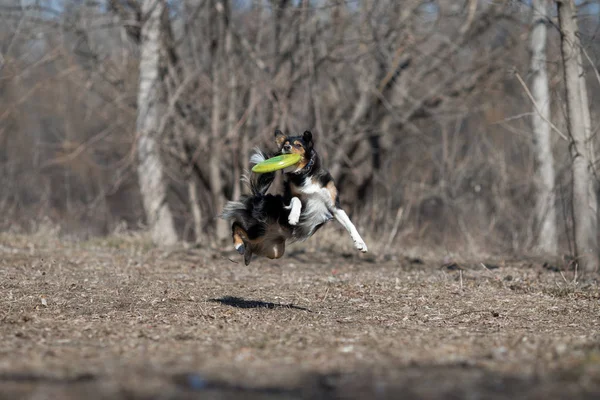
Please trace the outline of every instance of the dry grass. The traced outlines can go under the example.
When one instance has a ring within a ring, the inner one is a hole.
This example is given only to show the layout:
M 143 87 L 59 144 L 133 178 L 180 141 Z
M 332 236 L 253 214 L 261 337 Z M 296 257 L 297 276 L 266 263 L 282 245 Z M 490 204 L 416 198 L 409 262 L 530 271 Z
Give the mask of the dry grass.
M 198 398 L 398 398 L 435 398 L 462 397 L 509 398 L 592 397 L 600 393 L 600 295 L 596 280 L 569 281 L 573 272 L 553 272 L 537 261 L 498 262 L 447 264 L 443 261 L 357 255 L 315 242 L 292 248 L 281 262 L 258 260 L 246 268 L 235 253 L 200 249 L 179 249 L 167 252 L 149 248 L 143 238 L 122 235 L 105 241 L 74 243 L 51 238 L 0 235 L 0 398 L 175 399 Z

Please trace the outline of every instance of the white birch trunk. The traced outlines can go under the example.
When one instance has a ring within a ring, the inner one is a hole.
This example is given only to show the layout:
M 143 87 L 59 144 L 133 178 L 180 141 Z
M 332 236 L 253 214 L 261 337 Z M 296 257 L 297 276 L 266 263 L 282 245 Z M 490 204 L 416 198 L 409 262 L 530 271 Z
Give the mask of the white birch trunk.
M 142 5 L 142 11 L 147 18 L 142 27 L 140 49 L 140 70 L 138 96 L 137 125 L 138 138 L 137 147 L 139 184 L 148 224 L 150 228 L 153 242 L 159 245 L 171 245 L 176 243 L 178 239 L 172 214 L 167 201 L 167 185 L 164 172 L 164 167 L 160 154 L 160 149 L 157 128 L 166 109 L 166 102 L 161 73 L 164 56 L 161 29 L 161 14 L 166 11 L 166 2 L 162 0 L 145 0 Z
M 233 42 L 233 36 L 231 16 L 231 4 L 225 3 L 226 7 L 225 9 L 227 21 L 225 47 L 225 53 L 227 62 L 228 82 L 228 92 L 229 98 L 227 116 L 227 134 L 233 144 L 231 149 L 233 166 L 233 183 L 232 200 L 239 200 L 241 193 L 240 139 L 238 133 L 238 137 L 232 137 L 232 133 L 237 123 L 238 118 L 237 115 L 237 84 L 236 57 Z
M 532 95 L 539 108 L 539 113 L 534 110 L 532 116 L 532 127 L 534 139 L 536 166 L 536 218 L 539 230 L 537 244 L 537 250 L 545 254 L 556 255 L 557 251 L 557 226 L 554 189 L 555 179 L 555 174 L 551 140 L 551 132 L 549 124 L 550 118 L 550 99 L 548 83 L 546 60 L 546 53 L 548 6 L 548 0 L 532 0 L 532 22 L 530 38 L 532 89 Z
M 212 61 L 212 89 L 211 136 L 209 164 L 209 174 L 213 203 L 215 218 L 215 234 L 217 241 L 221 241 L 227 237 L 227 222 L 217 216 L 222 210 L 224 205 L 223 186 L 221 175 L 221 166 L 222 158 L 226 156 L 223 152 L 223 137 L 221 119 L 221 115 L 223 107 L 222 84 L 222 73 L 224 46 L 224 28 L 223 13 L 217 14 L 218 34 L 218 48 L 215 52 L 214 58 Z M 223 1 L 219 1 L 216 6 L 224 9 Z

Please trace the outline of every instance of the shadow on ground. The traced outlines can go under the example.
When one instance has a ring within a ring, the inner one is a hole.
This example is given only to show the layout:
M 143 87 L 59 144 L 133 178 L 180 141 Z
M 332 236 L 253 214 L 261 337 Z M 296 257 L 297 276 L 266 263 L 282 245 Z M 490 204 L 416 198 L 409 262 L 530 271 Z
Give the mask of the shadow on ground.
M 311 312 L 309 309 L 291 304 L 283 304 L 268 302 L 257 300 L 247 300 L 242 298 L 230 296 L 226 296 L 216 299 L 210 299 L 207 301 L 218 303 L 229 306 L 237 308 L 247 309 L 252 308 L 267 308 L 269 309 L 282 308 L 299 310 Z

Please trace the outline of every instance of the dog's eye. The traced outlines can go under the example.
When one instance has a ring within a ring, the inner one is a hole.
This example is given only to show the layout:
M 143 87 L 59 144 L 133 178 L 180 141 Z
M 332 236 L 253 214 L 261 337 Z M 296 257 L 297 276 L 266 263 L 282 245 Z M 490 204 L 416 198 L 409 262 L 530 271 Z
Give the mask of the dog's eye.
M 302 147 L 301 144 L 297 143 L 296 142 L 295 147 L 300 148 Z

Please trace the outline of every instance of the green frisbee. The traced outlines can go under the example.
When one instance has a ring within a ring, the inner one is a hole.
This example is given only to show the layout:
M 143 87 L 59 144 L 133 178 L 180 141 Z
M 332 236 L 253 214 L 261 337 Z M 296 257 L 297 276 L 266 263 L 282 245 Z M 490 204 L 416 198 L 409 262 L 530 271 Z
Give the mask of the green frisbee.
M 266 173 L 276 171 L 293 165 L 299 162 L 302 158 L 302 156 L 298 154 L 285 154 L 277 156 L 268 159 L 255 165 L 252 169 L 253 172 L 258 173 Z

